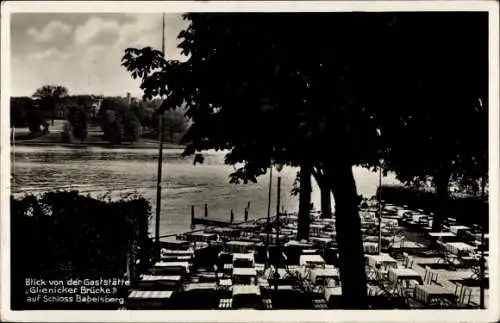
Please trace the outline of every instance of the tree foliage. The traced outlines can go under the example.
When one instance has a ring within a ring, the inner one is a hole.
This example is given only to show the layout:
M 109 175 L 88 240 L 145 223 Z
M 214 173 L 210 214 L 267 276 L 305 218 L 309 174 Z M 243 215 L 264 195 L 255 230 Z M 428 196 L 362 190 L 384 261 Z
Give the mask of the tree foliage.
M 209 149 L 227 149 L 226 164 L 244 164 L 232 174 L 231 182 L 252 181 L 266 172 L 271 162 L 297 166 L 321 164 L 324 178 L 335 199 L 339 263 L 345 307 L 366 307 L 366 293 L 363 252 L 357 208 L 359 202 L 351 166 L 376 167 L 382 157 L 388 160 L 387 169 L 393 169 L 401 176 L 415 177 L 436 174 L 437 165 L 450 166 L 440 161 L 451 159 L 459 151 L 459 161 L 451 165 L 472 165 L 470 155 L 475 149 L 466 141 L 470 138 L 455 131 L 469 124 L 465 121 L 474 115 L 470 106 L 485 92 L 484 66 L 474 63 L 488 61 L 484 55 L 487 21 L 482 13 L 395 13 L 225 14 L 187 14 L 190 26 L 180 33 L 181 42 L 179 46 L 190 59 L 184 62 L 165 60 L 160 52 L 150 48 L 126 50 L 122 63 L 134 78 L 140 78 L 145 99 L 161 96 L 166 97 L 161 107 L 167 111 L 185 104 L 188 116 L 193 122 L 186 135 L 187 142 L 186 155 Z M 449 136 L 438 133 L 444 122 L 453 122 L 453 130 Z M 297 35 L 307 35 L 298 44 Z
M 400 24 L 398 41 L 399 46 L 395 50 L 401 51 L 408 47 L 412 49 L 412 66 L 405 66 L 405 73 L 410 72 L 411 78 L 405 76 L 404 88 L 398 88 L 401 94 L 413 99 L 404 101 L 404 96 L 390 115 L 380 119 L 383 157 L 387 160 L 387 168 L 395 171 L 400 180 L 409 185 L 431 181 L 443 203 L 441 211 L 436 213 L 433 226 L 437 231 L 446 213 L 446 204 L 450 181 L 459 181 L 463 184 L 477 182 L 488 170 L 488 101 L 488 23 L 483 14 L 468 15 L 463 13 L 445 15 L 447 23 L 443 24 L 438 21 L 439 16 L 431 16 L 418 31 L 412 28 L 411 22 L 416 20 L 417 16 L 411 16 Z M 466 16 L 468 23 L 460 23 Z
M 71 126 L 72 137 L 76 138 L 82 142 L 86 139 L 88 132 L 88 125 L 90 117 L 88 108 L 82 104 L 81 106 L 77 107 L 70 108 L 68 116 L 68 121 Z
M 36 278 L 64 280 L 71 278 L 87 279 L 116 278 L 124 277 L 127 266 L 127 252 L 130 256 L 132 273 L 146 268 L 150 262 L 152 247 L 148 232 L 151 208 L 147 200 L 135 194 L 124 196 L 119 201 L 108 201 L 80 195 L 75 191 L 50 192 L 40 196 L 29 195 L 19 199 L 11 198 L 11 248 L 12 252 L 11 267 L 11 276 L 12 304 L 15 309 L 26 309 L 30 304 L 26 304 L 25 286 L 25 278 Z M 54 308 L 54 303 L 44 303 L 45 309 Z M 66 309 L 76 305 L 64 304 Z M 140 260 L 140 265 L 136 265 L 135 260 Z
M 166 141 L 174 143 L 178 143 L 182 142 L 184 136 L 188 130 L 189 122 L 186 117 L 183 109 L 179 108 L 179 109 L 170 110 L 163 112 L 163 126 L 163 137 Z M 159 133 L 159 113 L 155 113 L 153 116 L 153 120 L 152 124 L 155 137 L 157 138 Z
M 112 98 L 106 98 L 102 101 L 99 113 L 99 118 L 102 129 L 104 133 L 104 137 L 103 139 L 113 144 L 120 144 L 123 142 L 133 142 L 139 139 L 141 134 L 140 123 L 136 115 L 128 104 L 124 99 Z
M 11 127 L 17 127 L 26 125 L 26 116 L 27 112 L 34 109 L 34 102 L 32 98 L 28 97 L 12 97 L 10 100 L 10 123 Z
M 36 137 L 48 132 L 49 130 L 49 125 L 46 121 L 51 115 L 51 113 L 41 109 L 40 108 L 36 101 L 28 97 L 13 97 L 10 101 L 11 127 L 27 126 L 29 128 L 31 137 Z
M 154 100 L 144 101 L 137 101 L 131 104 L 131 110 L 141 125 L 146 131 L 143 132 L 143 136 L 156 139 L 159 139 L 159 113 L 158 109 L 161 104 L 161 100 L 155 99 Z M 185 109 L 181 108 L 175 110 L 163 111 L 163 139 L 172 143 L 180 143 L 189 126 L 189 121 L 185 114 Z
M 69 92 L 67 88 L 61 85 L 44 85 L 36 90 L 32 97 L 39 102 L 39 106 L 41 110 L 46 110 L 51 112 L 52 121 L 56 118 L 57 112 L 61 107 L 61 102 L 63 98 L 67 96 Z
M 72 125 L 70 121 L 66 121 L 64 124 L 62 133 L 61 134 L 61 138 L 62 142 L 67 143 L 72 143 L 74 139 L 74 134 Z

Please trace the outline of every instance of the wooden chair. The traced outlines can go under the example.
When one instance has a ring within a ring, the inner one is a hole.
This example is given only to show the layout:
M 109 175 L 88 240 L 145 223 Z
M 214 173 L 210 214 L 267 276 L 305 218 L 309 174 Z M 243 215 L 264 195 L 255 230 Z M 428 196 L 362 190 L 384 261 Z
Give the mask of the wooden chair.
M 409 269 L 413 268 L 414 261 L 413 257 L 410 256 L 408 259 L 407 265 L 406 268 L 411 268 Z
M 269 310 L 273 309 L 272 300 L 268 298 L 265 298 L 261 301 L 263 301 L 263 309 L 265 310 Z
M 315 309 L 320 310 L 328 309 L 328 304 L 327 306 L 326 300 L 322 299 L 313 299 L 312 301 L 314 310 Z
M 403 254 L 403 265 L 406 269 L 410 258 L 409 254 L 406 252 L 401 253 Z
M 481 278 L 481 266 L 480 261 L 482 260 L 478 260 L 471 268 L 473 273 L 471 276 L 471 279 L 478 280 L 482 279 Z M 487 279 L 489 278 L 489 272 L 488 268 L 487 263 L 485 263 L 484 272 L 484 278 Z
M 468 306 L 470 303 L 471 298 L 472 290 L 471 288 L 459 283 L 456 283 L 455 294 L 457 298 L 457 303 L 463 305 Z
M 413 257 L 411 257 L 408 253 L 404 252 L 403 253 L 403 267 L 406 268 L 412 268 L 413 266 L 414 261 Z
M 423 283 L 424 281 L 424 285 L 432 285 L 430 284 L 435 283 L 437 284 L 438 277 L 438 273 L 433 271 L 429 266 L 426 266 L 425 269 L 425 273 Z
M 224 310 L 232 309 L 232 305 L 233 299 L 231 298 L 227 298 L 229 299 L 220 299 L 219 305 L 219 309 Z
M 449 268 L 452 269 L 456 269 L 456 264 L 458 260 L 458 256 L 450 252 L 446 249 L 446 245 L 440 241 L 437 241 L 438 248 L 438 252 L 440 257 L 437 262 L 439 264 L 446 264 L 451 267 Z

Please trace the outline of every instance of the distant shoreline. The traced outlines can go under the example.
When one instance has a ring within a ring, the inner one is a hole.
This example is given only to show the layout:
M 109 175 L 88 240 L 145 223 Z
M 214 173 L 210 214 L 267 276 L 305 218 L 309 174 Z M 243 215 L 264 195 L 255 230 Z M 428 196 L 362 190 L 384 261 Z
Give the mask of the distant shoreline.
M 98 126 L 94 125 L 89 126 L 88 133 L 86 139 L 82 142 L 76 139 L 72 142 L 64 142 L 61 136 L 62 135 L 65 122 L 62 120 L 55 120 L 55 124 L 50 126 L 50 132 L 36 137 L 29 137 L 29 130 L 25 127 L 19 128 L 15 128 L 15 133 L 14 140 L 10 140 L 11 147 L 14 146 L 45 147 L 61 147 L 78 149 L 93 148 L 93 147 L 109 149 L 118 149 L 122 148 L 135 149 L 158 149 L 159 145 L 159 140 L 142 136 L 136 141 L 132 143 L 113 144 L 103 140 L 103 132 Z M 183 149 L 187 146 L 170 142 L 163 142 L 163 149 Z
M 128 144 L 120 144 L 116 145 L 103 142 L 79 143 L 67 143 L 59 142 L 61 143 L 51 142 L 22 141 L 18 141 L 14 143 L 11 142 L 11 147 L 16 146 L 44 147 L 55 147 L 76 148 L 74 149 L 83 148 L 90 148 L 94 147 L 114 149 L 128 148 L 131 149 L 154 149 L 159 147 L 159 142 L 140 142 Z M 184 149 L 186 146 L 170 143 L 164 143 L 163 146 L 164 149 Z

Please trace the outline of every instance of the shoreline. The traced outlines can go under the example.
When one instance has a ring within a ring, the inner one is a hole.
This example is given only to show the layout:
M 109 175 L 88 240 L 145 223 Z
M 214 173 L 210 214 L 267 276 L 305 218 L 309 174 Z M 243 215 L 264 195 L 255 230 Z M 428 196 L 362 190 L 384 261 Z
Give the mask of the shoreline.
M 123 144 L 115 145 L 107 143 L 102 142 L 82 143 L 71 143 L 39 142 L 23 141 L 19 141 L 15 143 L 10 143 L 11 147 L 19 146 L 40 147 L 59 147 L 81 149 L 97 147 L 98 148 L 121 149 L 125 148 L 132 149 L 157 149 L 159 142 L 143 142 L 128 144 Z M 170 143 L 163 143 L 163 149 L 184 149 L 186 146 Z

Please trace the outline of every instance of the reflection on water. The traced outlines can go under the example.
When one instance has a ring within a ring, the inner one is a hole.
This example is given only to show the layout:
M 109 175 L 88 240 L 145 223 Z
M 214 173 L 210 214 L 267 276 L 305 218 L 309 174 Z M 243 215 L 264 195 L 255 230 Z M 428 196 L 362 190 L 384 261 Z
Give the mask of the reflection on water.
M 132 191 L 136 191 L 151 201 L 154 215 L 155 210 L 157 155 L 157 149 L 121 149 L 91 148 L 35 147 L 17 146 L 12 148 L 12 175 L 11 192 L 16 195 L 21 195 L 27 192 L 40 193 L 55 189 L 75 189 L 93 196 L 101 196 L 109 191 L 113 198 Z M 162 179 L 163 183 L 160 229 L 161 234 L 175 233 L 189 229 L 191 204 L 196 206 L 197 214 L 202 215 L 204 203 L 208 204 L 209 218 L 229 220 L 231 208 L 235 211 L 235 220 L 242 220 L 245 208 L 250 201 L 250 217 L 265 217 L 267 212 L 269 176 L 262 176 L 256 184 L 239 185 L 229 184 L 229 175 L 233 170 L 232 166 L 224 165 L 224 153 L 215 151 L 204 153 L 204 164 L 193 165 L 193 157 L 182 157 L 182 150 L 165 148 Z M 297 169 L 286 167 L 281 173 L 283 187 L 281 201 L 286 210 L 296 210 L 299 201 L 289 193 L 296 174 Z M 378 182 L 378 175 L 357 167 L 354 171 L 359 194 L 374 195 Z M 317 187 L 313 182 L 312 202 L 319 207 L 320 196 Z M 275 210 L 276 192 L 276 181 L 273 180 L 272 210 Z M 395 182 L 394 178 L 390 176 L 383 182 Z M 150 231 L 154 233 L 154 222 Z

